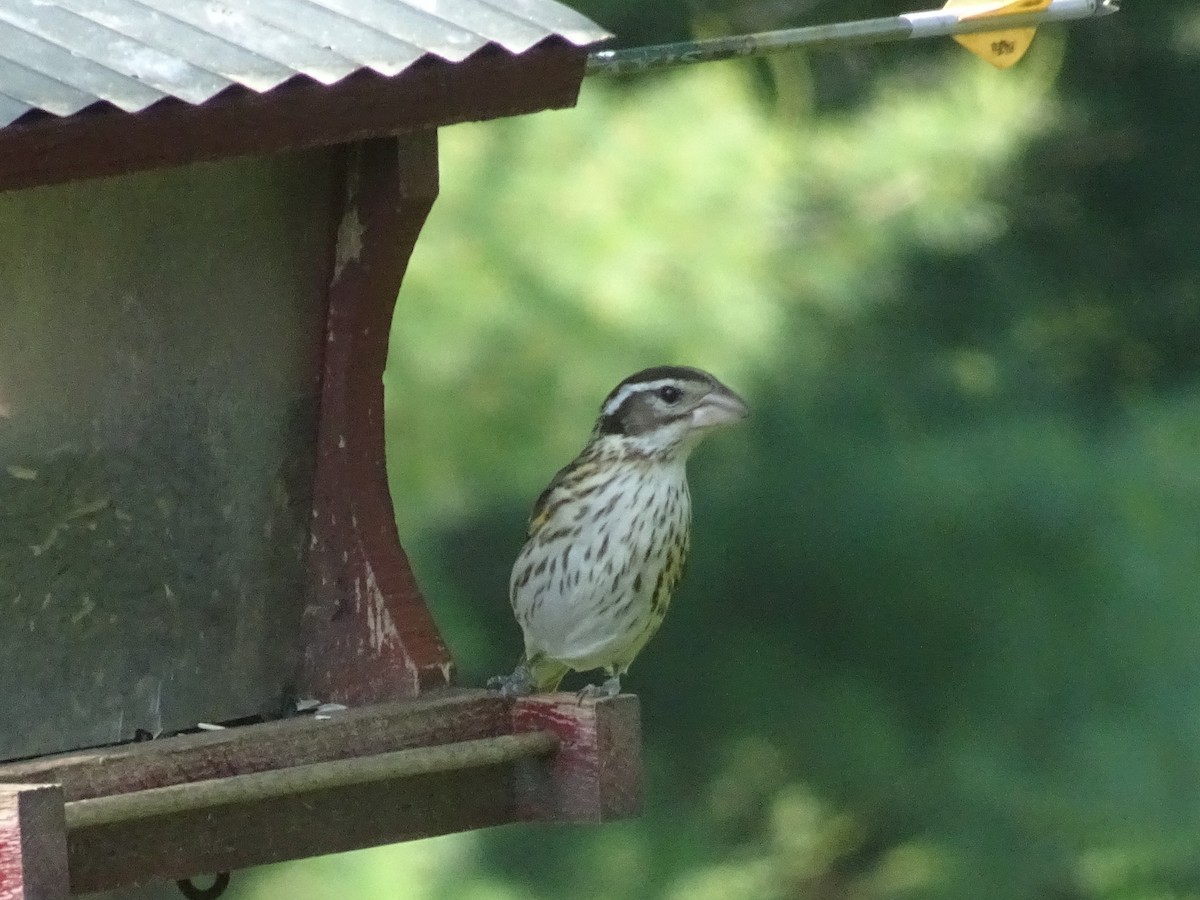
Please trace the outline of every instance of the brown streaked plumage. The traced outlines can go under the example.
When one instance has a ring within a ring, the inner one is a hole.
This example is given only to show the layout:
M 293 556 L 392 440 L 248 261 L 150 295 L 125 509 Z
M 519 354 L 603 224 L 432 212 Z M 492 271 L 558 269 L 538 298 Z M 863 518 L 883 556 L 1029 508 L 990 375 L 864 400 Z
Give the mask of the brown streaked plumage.
M 507 694 L 555 690 L 568 670 L 605 669 L 608 679 L 588 693 L 610 695 L 619 692 L 620 678 L 661 624 L 687 561 L 690 532 L 690 502 L 685 467 L 690 453 L 712 429 L 735 423 L 747 415 L 744 401 L 710 374 L 695 368 L 662 365 L 633 374 L 616 386 L 603 403 L 589 442 L 577 458 L 557 473 L 534 504 L 525 543 L 513 567 L 509 597 L 525 638 L 525 656 L 512 675 L 489 682 Z

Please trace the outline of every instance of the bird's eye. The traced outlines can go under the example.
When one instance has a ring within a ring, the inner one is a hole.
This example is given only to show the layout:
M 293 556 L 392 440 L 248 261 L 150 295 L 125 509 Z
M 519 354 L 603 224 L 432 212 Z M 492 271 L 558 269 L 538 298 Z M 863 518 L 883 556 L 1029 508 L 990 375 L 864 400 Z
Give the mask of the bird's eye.
M 673 404 L 679 400 L 682 395 L 682 391 L 677 387 L 673 385 L 665 385 L 658 390 L 657 393 L 661 400 L 668 404 Z

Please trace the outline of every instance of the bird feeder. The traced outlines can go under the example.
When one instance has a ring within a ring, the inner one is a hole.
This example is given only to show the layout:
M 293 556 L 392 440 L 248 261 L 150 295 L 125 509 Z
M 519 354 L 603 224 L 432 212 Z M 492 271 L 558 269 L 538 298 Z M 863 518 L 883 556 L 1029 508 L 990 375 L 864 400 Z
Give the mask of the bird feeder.
M 518 701 L 452 686 L 454 668 L 399 545 L 385 476 L 382 379 L 393 307 L 410 253 L 437 192 L 437 127 L 573 105 L 584 71 L 587 45 L 605 36 L 594 24 L 549 0 L 493 5 L 482 1 L 62 0 L 53 4 L 7 4 L 0 17 L 0 207 L 0 611 L 0 897 L 41 900 L 521 820 L 596 821 L 632 814 L 639 801 L 639 734 L 634 698 L 580 704 L 554 696 Z

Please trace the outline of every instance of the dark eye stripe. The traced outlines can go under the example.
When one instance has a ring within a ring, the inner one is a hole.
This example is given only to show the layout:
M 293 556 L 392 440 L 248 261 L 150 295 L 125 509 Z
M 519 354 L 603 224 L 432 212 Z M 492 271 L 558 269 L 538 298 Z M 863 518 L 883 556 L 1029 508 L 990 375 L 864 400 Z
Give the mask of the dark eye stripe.
M 660 366 L 642 370 L 622 380 L 607 396 L 601 406 L 604 410 L 624 388 L 645 385 L 658 381 L 672 380 L 694 384 L 709 389 L 719 387 L 719 382 L 712 376 L 702 370 L 679 366 Z
M 656 397 L 668 403 L 676 403 L 683 393 L 681 389 L 673 385 L 664 385 L 653 389 L 647 387 L 635 390 L 624 399 L 619 407 L 610 414 L 602 415 L 597 423 L 597 433 L 604 435 L 629 435 L 635 432 L 629 428 L 636 407 L 640 405 L 645 407 L 649 397 Z M 652 427 L 674 422 L 687 417 L 688 413 L 654 416 L 655 421 Z M 675 400 L 667 400 L 662 393 L 668 390 L 675 392 Z M 646 429 L 634 429 L 638 433 Z
M 619 413 L 615 414 L 602 416 L 598 423 L 597 432 L 602 435 L 621 435 L 625 434 L 625 428 Z
M 629 433 L 628 422 L 633 407 L 639 403 L 644 403 L 644 398 L 648 392 L 644 390 L 635 390 L 624 399 L 619 407 L 610 414 L 604 415 L 600 418 L 599 427 L 600 433 L 624 435 Z

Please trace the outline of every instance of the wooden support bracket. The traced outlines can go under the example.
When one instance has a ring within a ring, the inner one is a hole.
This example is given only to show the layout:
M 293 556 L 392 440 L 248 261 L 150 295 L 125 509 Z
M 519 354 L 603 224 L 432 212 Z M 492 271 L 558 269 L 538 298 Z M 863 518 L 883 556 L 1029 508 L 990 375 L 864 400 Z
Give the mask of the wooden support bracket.
M 0 784 L 0 900 L 64 900 L 68 895 L 68 859 L 63 790 L 56 785 Z
M 304 616 L 304 668 L 298 689 L 302 695 L 356 705 L 415 695 L 450 684 L 453 665 L 417 586 L 399 539 L 386 475 L 383 376 L 394 304 L 408 261 L 438 190 L 437 133 L 428 130 L 393 139 L 366 141 L 348 147 L 336 235 L 321 388 L 321 408 L 309 554 L 312 589 Z
M 513 700 L 480 690 L 446 690 L 419 698 L 343 711 L 325 720 L 303 717 L 0 765 L 0 811 L 0 900 L 59 900 L 66 896 L 66 871 L 74 894 L 144 883 L 155 878 L 179 878 L 519 821 L 601 822 L 634 814 L 640 805 L 640 741 L 637 698 L 628 696 L 581 704 L 573 693 Z
M 544 765 L 519 767 L 519 815 L 524 820 L 593 823 L 635 816 L 640 812 L 642 797 L 640 706 L 637 696 L 625 694 L 613 698 L 581 702 L 575 693 L 534 695 L 517 701 L 512 712 L 515 732 L 547 732 L 559 738 L 558 752 Z

